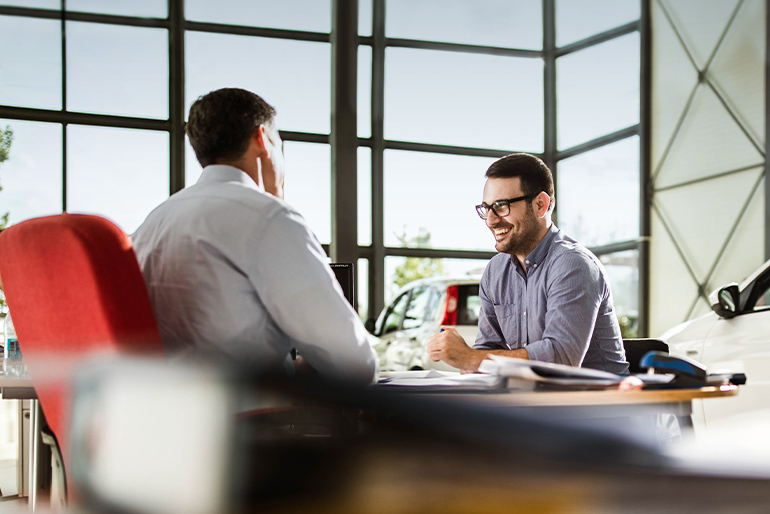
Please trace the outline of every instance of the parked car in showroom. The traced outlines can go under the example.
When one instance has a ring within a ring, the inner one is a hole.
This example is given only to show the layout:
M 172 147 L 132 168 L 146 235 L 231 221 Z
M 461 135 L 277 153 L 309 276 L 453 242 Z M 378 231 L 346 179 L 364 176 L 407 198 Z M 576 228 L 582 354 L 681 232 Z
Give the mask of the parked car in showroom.
M 709 373 L 727 372 L 746 374 L 747 381 L 740 389 L 737 396 L 723 399 L 694 402 L 693 420 L 696 430 L 708 429 L 710 425 L 720 425 L 733 418 L 730 422 L 756 420 L 770 417 L 770 260 L 740 284 L 734 283 L 728 284 L 711 293 L 709 299 L 712 306 L 712 312 L 701 317 L 678 325 L 667 331 L 661 336 L 669 345 L 670 354 L 688 357 L 704 364 Z
M 478 329 L 478 318 L 481 305 L 479 294 L 479 284 L 480 276 L 438 277 L 422 279 L 409 283 L 399 290 L 392 301 L 384 308 L 376 322 L 373 333 L 379 340 L 375 345 L 382 371 L 395 371 L 429 369 L 452 371 L 458 370 L 442 362 L 432 362 L 426 352 L 427 341 L 434 334 L 439 332 L 441 326 L 453 326 L 463 337 L 469 346 L 474 344 Z

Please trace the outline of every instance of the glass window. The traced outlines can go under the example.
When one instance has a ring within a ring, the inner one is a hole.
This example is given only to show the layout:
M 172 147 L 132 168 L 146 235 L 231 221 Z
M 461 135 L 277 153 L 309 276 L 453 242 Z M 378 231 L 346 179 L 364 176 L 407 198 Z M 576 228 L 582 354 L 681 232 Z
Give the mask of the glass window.
M 0 0 L 0 6 L 10 6 L 30 8 L 36 8 L 60 10 L 61 5 L 61 0 Z
M 639 264 L 638 251 L 632 250 L 599 256 L 606 271 L 612 291 L 615 308 L 621 328 L 622 333 L 624 338 L 637 337 L 639 309 L 638 303 L 639 295 Z
M 638 238 L 639 232 L 639 138 L 635 136 L 558 162 L 556 205 L 559 227 L 586 246 L 602 245 L 608 243 Z
M 61 39 L 61 22 L 56 20 L 38 19 L 13 16 L 0 16 L 0 48 L 4 49 L 0 63 L 0 104 L 23 107 L 39 108 L 59 110 L 62 106 Z
M 358 305 L 358 313 L 361 319 L 365 321 L 373 317 L 378 313 L 369 313 L 369 300 L 368 296 L 369 292 L 369 263 L 368 259 L 362 258 L 357 260 L 357 285 L 356 297 Z
M 318 239 L 322 243 L 329 243 L 331 239 L 331 173 L 330 166 L 331 158 L 329 145 L 286 141 L 284 145 L 284 151 L 286 172 L 285 181 L 285 200 L 303 216 Z
M 436 293 L 432 288 L 426 286 L 422 286 L 412 290 L 412 295 L 403 320 L 403 329 L 411 329 L 419 327 L 425 322 L 429 306 L 433 303 L 432 301 Z
M 199 96 L 223 87 L 239 87 L 252 91 L 276 108 L 278 114 L 276 119 L 279 129 L 329 134 L 330 127 L 330 103 L 331 63 L 330 44 L 232 35 L 187 32 L 185 53 L 186 63 L 186 104 L 188 108 Z M 245 66 L 244 59 L 251 64 Z
M 358 172 L 357 177 L 358 199 L 357 197 L 358 235 L 358 244 L 362 246 L 367 246 L 372 244 L 372 205 L 371 172 L 371 164 L 372 152 L 370 148 L 366 147 L 359 147 L 357 154 L 357 166 Z
M 163 18 L 167 18 L 168 14 L 167 5 L 169 0 L 132 0 L 129 2 L 117 2 L 113 0 L 67 0 L 66 7 L 67 11 L 87 12 L 103 14 Z
M 167 198 L 169 193 L 169 134 L 164 132 L 69 125 L 67 135 L 68 153 L 67 211 L 90 213 L 104 216 L 116 223 L 125 233 L 132 233 L 142 223 L 151 210 Z
M 358 76 L 357 83 L 357 133 L 358 137 L 365 138 L 371 137 L 371 113 L 372 107 L 371 100 L 372 78 L 372 48 L 368 46 L 360 46 L 358 50 L 358 65 L 357 70 Z
M 0 130 L 10 129 L 13 133 L 7 160 L 0 164 L 0 185 L 4 188 L 0 192 L 0 217 L 9 214 L 9 224 L 40 216 L 62 213 L 62 125 L 56 124 L 0 119 Z
M 386 246 L 494 250 L 494 239 L 473 207 L 482 200 L 485 171 L 495 159 L 489 158 L 391 150 L 386 150 L 384 157 L 384 237 Z
M 486 148 L 513 149 L 541 153 L 543 146 L 543 59 L 520 58 L 403 48 L 387 48 L 386 54 L 385 99 L 385 137 L 389 139 Z
M 168 45 L 168 30 L 162 29 L 110 25 L 94 23 L 67 22 L 67 108 L 72 111 L 168 119 L 168 82 L 169 78 Z
M 640 0 L 556 0 L 556 38 L 557 46 L 563 46 L 628 23 L 640 19 Z
M 331 29 L 331 0 L 282 0 L 278 2 L 271 0 L 219 0 L 215 2 L 208 0 L 185 0 L 185 16 L 187 20 L 206 22 L 283 29 L 330 33 Z
M 372 0 L 359 0 L 358 4 L 359 10 L 359 25 L 358 32 L 360 36 L 372 36 L 373 20 L 373 9 Z
M 385 334 L 399 330 L 402 317 L 406 308 L 409 295 L 408 290 L 398 298 L 389 309 L 386 316 L 383 321 L 382 328 L 379 334 Z
M 388 0 L 386 15 L 386 37 L 412 39 L 502 47 L 529 49 L 542 49 L 542 9 L 540 0 L 476 0 L 472 1 L 454 0 Z
M 634 33 L 562 57 L 557 60 L 557 77 L 558 145 L 561 150 L 639 123 L 640 67 L 639 33 Z

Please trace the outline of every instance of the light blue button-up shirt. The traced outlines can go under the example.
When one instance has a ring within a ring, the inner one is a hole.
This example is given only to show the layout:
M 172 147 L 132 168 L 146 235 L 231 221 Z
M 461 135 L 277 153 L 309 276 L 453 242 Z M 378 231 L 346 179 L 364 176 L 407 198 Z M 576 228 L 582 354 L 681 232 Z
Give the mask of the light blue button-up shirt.
M 480 283 L 481 310 L 479 320 L 479 330 L 474 349 L 511 349 L 526 348 L 530 359 L 540 361 L 605 370 L 616 373 L 626 373 L 628 368 L 610 288 L 603 266 L 593 254 L 553 225 L 535 249 L 525 259 L 526 275 L 514 255 L 498 254 L 488 263 Z
M 133 236 L 134 247 L 145 279 L 164 346 L 170 355 L 212 354 L 231 359 L 260 373 L 282 368 L 292 369 L 288 355 L 294 347 L 321 376 L 369 384 L 376 376 L 376 358 L 370 344 L 370 337 L 357 314 L 345 299 L 327 262 L 326 255 L 300 214 L 284 202 L 268 194 L 240 169 L 222 165 L 212 165 L 205 168 L 198 182 L 174 195 L 154 210 Z

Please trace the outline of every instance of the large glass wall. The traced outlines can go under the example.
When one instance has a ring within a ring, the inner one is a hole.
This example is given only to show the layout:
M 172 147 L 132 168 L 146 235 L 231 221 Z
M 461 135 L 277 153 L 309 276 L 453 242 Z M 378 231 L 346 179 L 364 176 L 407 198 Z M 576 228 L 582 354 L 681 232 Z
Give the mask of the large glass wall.
M 219 87 L 242 87 L 257 92 L 277 108 L 287 165 L 286 200 L 300 210 L 328 251 L 339 223 L 356 223 L 360 309 L 362 317 L 375 317 L 392 291 L 394 270 L 410 258 L 440 258 L 443 265 L 430 268 L 450 275 L 480 271 L 494 252 L 494 242 L 472 208 L 481 198 L 485 169 L 496 159 L 515 150 L 539 154 L 553 170 L 557 181 L 556 222 L 598 254 L 610 272 L 619 312 L 634 324 L 639 315 L 640 247 L 640 0 L 474 0 L 447 2 L 436 0 L 321 0 L 265 1 L 146 0 L 131 2 L 93 0 L 0 1 L 0 48 L 13 49 L 0 59 L 0 128 L 13 131 L 8 160 L 0 164 L 0 215 L 9 212 L 8 223 L 60 211 L 100 213 L 114 221 L 131 234 L 151 209 L 173 192 L 196 181 L 202 171 L 181 132 L 188 108 L 197 97 Z M 335 44 L 355 49 L 357 85 L 350 89 L 356 135 L 351 151 L 357 156 L 356 219 L 335 219 L 335 121 L 335 80 Z M 357 38 L 335 39 L 335 6 L 356 11 Z

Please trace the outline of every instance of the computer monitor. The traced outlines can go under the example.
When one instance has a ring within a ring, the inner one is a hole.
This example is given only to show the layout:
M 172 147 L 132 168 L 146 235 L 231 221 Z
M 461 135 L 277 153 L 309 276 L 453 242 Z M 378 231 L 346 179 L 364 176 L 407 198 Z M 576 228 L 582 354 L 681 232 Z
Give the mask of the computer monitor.
M 351 305 L 355 307 L 355 280 L 354 267 L 352 263 L 331 263 L 330 266 L 335 275 L 335 276 L 341 287 L 344 295 Z

